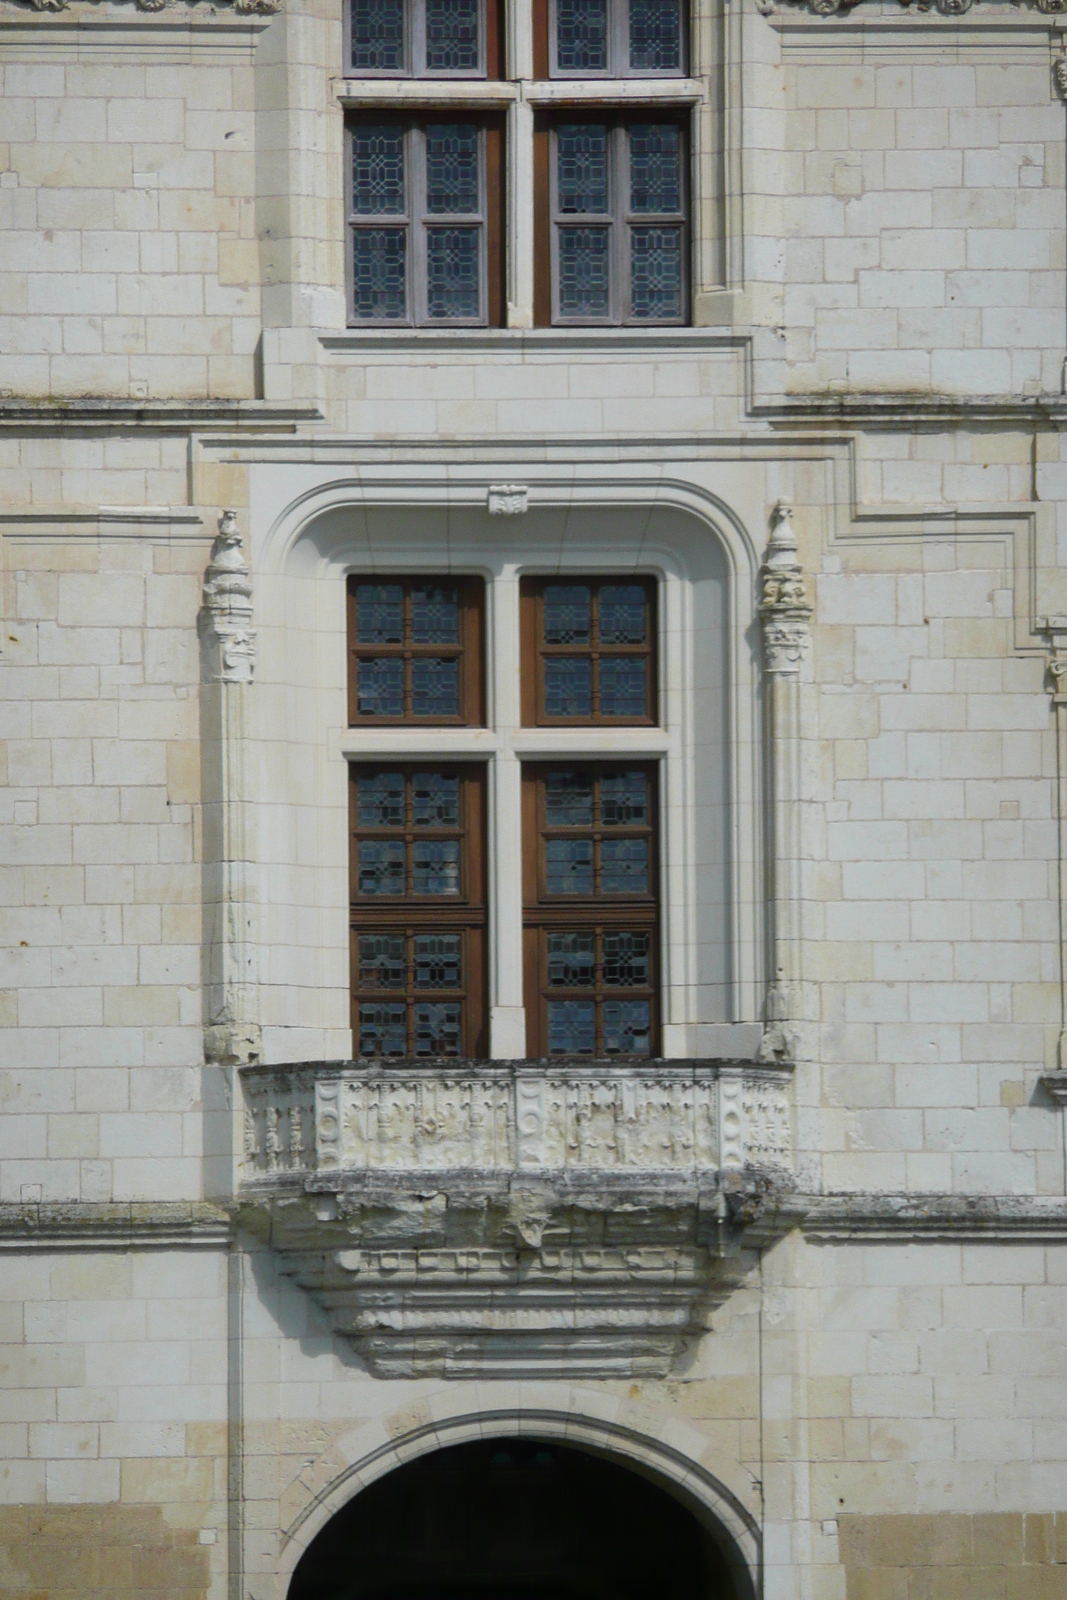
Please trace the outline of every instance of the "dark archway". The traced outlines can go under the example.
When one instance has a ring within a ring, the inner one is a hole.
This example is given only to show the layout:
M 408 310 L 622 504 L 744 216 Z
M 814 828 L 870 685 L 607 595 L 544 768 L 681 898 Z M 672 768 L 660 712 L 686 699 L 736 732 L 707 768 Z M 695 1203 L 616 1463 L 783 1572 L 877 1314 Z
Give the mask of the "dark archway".
M 547 1440 L 502 1438 L 452 1446 L 424 1455 L 373 1483 L 338 1512 L 309 1545 L 295 1570 L 287 1600 L 740 1600 L 724 1549 L 704 1520 L 658 1481 L 599 1453 Z

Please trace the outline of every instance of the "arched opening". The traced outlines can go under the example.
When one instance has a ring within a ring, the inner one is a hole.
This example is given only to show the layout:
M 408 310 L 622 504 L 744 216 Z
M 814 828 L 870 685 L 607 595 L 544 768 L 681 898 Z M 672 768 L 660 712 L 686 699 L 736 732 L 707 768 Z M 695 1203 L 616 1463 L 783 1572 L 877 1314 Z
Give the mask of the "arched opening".
M 309 1545 L 295 1570 L 287 1600 L 666 1600 L 748 1600 L 727 1552 L 725 1536 L 708 1518 L 652 1476 L 598 1452 L 549 1440 L 502 1438 L 460 1444 L 426 1454 L 379 1479 L 340 1510 Z

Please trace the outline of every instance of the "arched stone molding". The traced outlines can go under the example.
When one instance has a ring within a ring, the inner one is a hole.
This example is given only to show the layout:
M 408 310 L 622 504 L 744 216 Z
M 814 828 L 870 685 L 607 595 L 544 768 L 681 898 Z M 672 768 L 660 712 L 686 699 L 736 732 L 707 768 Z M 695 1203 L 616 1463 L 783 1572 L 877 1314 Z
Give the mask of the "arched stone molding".
M 298 1561 L 320 1530 L 359 1492 L 395 1468 L 422 1455 L 474 1439 L 523 1436 L 553 1439 L 600 1452 L 663 1483 L 714 1529 L 734 1572 L 738 1600 L 758 1600 L 762 1593 L 762 1540 L 757 1485 L 734 1461 L 727 1460 L 696 1429 L 677 1419 L 663 1417 L 654 1435 L 628 1422 L 626 1401 L 571 1386 L 543 1387 L 538 1397 L 502 1397 L 499 1406 L 487 1401 L 486 1391 L 471 1385 L 450 1385 L 419 1402 L 361 1426 L 342 1436 L 300 1475 L 308 1493 L 302 1506 L 294 1508 L 280 1536 L 276 1583 L 272 1600 L 284 1600 Z

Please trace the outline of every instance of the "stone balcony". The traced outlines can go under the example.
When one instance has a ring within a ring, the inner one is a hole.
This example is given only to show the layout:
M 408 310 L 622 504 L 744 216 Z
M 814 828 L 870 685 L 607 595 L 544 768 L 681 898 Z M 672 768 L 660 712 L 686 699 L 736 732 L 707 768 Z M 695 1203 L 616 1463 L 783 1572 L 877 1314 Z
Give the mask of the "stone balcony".
M 665 1373 L 740 1273 L 739 1235 L 791 1185 L 790 1069 L 734 1061 L 576 1062 L 468 1063 L 464 1062 L 324 1063 L 244 1068 L 245 1135 L 240 1204 L 245 1223 L 281 1253 L 285 1270 L 305 1287 L 376 1374 L 628 1376 Z

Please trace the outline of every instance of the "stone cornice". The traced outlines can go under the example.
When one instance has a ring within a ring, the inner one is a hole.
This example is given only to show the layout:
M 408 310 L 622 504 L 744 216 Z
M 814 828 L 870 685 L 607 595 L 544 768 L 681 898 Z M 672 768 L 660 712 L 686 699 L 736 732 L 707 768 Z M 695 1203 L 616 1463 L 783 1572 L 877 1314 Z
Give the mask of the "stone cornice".
M 233 1227 L 228 1210 L 219 1205 L 203 1202 L 72 1202 L 0 1204 L 0 1251 L 20 1251 L 29 1248 L 63 1249 L 226 1248 L 231 1240 Z
M 1032 397 L 991 395 L 960 397 L 940 395 L 851 393 L 838 395 L 814 395 L 790 397 L 775 402 L 752 404 L 747 413 L 752 419 L 792 427 L 874 427 L 895 431 L 912 431 L 976 426 L 995 427 L 1061 427 L 1067 424 L 1067 396 L 1049 393 Z
M 293 432 L 300 425 L 322 420 L 322 413 L 313 402 L 278 403 L 256 400 L 146 400 L 86 397 L 66 399 L 0 399 L 0 432 L 51 432 L 57 428 L 111 431 L 134 428 L 173 432 L 193 431 L 223 426 L 244 431 Z

